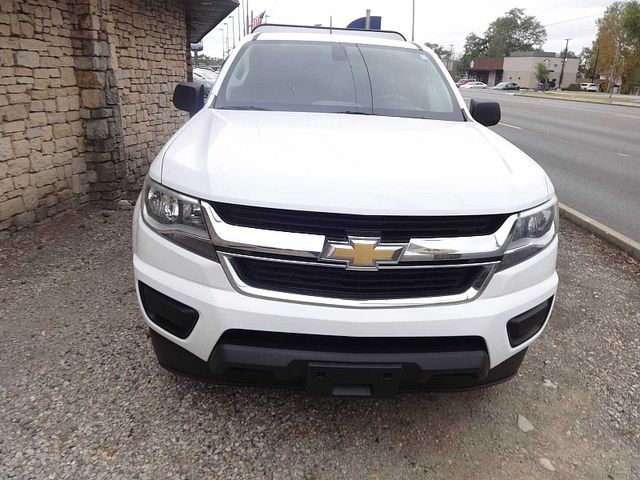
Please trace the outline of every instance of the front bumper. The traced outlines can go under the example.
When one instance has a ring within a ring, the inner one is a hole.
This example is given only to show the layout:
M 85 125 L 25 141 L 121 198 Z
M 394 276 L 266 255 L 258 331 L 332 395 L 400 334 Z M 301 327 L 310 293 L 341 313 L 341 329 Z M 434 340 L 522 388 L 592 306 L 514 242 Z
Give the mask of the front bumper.
M 506 379 L 516 371 L 529 344 L 537 338 L 543 329 L 524 342 L 514 347 L 510 344 L 506 326 L 509 320 L 543 303 L 555 295 L 558 280 L 556 272 L 557 238 L 543 251 L 527 261 L 495 274 L 481 295 L 472 301 L 454 304 L 413 307 L 359 309 L 295 303 L 252 297 L 240 293 L 231 286 L 220 264 L 194 254 L 168 241 L 151 231 L 136 212 L 134 223 L 134 268 L 136 280 L 196 310 L 200 316 L 192 332 L 185 339 L 174 336 L 156 324 L 143 312 L 144 318 L 153 332 L 154 343 L 160 360 L 168 368 L 185 371 L 180 365 L 194 365 L 193 373 L 224 381 L 224 376 L 211 360 L 216 357 L 214 349 L 224 333 L 230 330 L 241 330 L 326 336 L 403 338 L 416 337 L 447 337 L 468 336 L 481 338 L 486 346 L 486 367 L 484 376 L 476 375 L 478 381 L 464 384 L 460 388 L 469 388 Z M 184 358 L 172 363 L 162 351 L 173 348 L 173 344 L 191 360 Z M 402 363 L 388 357 L 385 362 Z M 303 357 L 307 365 L 312 357 Z M 377 360 L 363 362 L 377 365 Z

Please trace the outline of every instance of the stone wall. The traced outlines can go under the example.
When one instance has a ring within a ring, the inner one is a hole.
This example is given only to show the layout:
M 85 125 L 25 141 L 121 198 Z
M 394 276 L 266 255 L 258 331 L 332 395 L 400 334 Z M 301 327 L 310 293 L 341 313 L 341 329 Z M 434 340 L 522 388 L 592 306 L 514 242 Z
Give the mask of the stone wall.
M 173 90 L 176 84 L 187 79 L 187 53 L 185 45 L 186 32 L 183 7 L 181 0 L 112 0 L 111 7 L 115 29 L 115 51 L 117 83 L 121 102 L 122 125 L 124 134 L 125 158 L 128 170 L 127 180 L 134 185 L 146 172 L 149 164 L 167 140 L 187 118 L 185 113 L 174 108 L 171 102 Z
M 0 231 L 11 227 L 17 228 L 87 202 L 89 188 L 84 159 L 83 127 L 80 117 L 79 93 L 74 68 L 74 50 L 73 27 L 78 21 L 71 1 L 50 1 L 46 6 L 35 0 L 0 0 Z
M 185 16 L 182 0 L 0 0 L 0 231 L 13 230 L 93 200 L 112 205 L 147 172 L 148 165 L 168 138 L 187 117 L 171 106 L 171 94 L 176 83 L 188 77 Z

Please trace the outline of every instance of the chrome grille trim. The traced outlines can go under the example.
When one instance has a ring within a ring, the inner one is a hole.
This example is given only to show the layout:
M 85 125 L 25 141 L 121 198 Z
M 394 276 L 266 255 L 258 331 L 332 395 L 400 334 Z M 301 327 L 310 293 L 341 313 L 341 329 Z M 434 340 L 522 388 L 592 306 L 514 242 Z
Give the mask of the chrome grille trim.
M 218 255 L 222 266 L 233 288 L 241 293 L 252 297 L 286 302 L 346 308 L 393 308 L 414 307 L 460 303 L 471 301 L 484 291 L 499 262 L 483 262 L 479 264 L 484 265 L 483 270 L 473 286 L 461 294 L 420 298 L 373 300 L 352 300 L 304 295 L 257 288 L 246 284 L 235 271 L 231 261 L 234 256 L 239 256 L 267 261 L 278 261 L 294 263 L 293 261 L 248 255 L 233 254 L 220 252 Z M 344 266 L 338 265 L 313 263 L 319 265 L 344 269 Z M 303 262 L 295 261 L 295 263 L 312 263 L 310 262 Z M 398 268 L 397 266 L 389 268 Z M 418 268 L 426 268 L 422 266 Z
M 323 235 L 283 232 L 231 225 L 223 221 L 210 204 L 201 202 L 209 233 L 215 246 L 255 252 L 318 259 L 323 251 L 326 239 Z M 481 236 L 411 239 L 399 260 L 401 262 L 415 262 L 453 260 L 471 260 L 503 256 L 518 215 L 514 214 L 507 218 L 501 227 L 494 234 Z

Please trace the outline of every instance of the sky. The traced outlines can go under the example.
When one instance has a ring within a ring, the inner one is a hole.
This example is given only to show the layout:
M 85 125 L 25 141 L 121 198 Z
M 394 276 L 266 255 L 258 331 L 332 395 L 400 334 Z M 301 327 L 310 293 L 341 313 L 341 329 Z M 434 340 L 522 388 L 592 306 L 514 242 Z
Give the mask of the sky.
M 542 49 L 559 53 L 564 47 L 566 38 L 571 38 L 568 48 L 578 54 L 585 45 L 590 47 L 596 33 L 595 22 L 614 0 L 521 0 L 516 4 L 510 1 L 498 0 L 487 1 L 483 0 L 415 0 L 415 41 L 422 44 L 426 42 L 442 44 L 449 48 L 452 44 L 455 53 L 462 54 L 466 35 L 472 32 L 482 35 L 491 22 L 515 6 L 525 9 L 526 14 L 535 16 L 546 27 L 548 39 Z M 241 0 L 242 5 L 256 15 L 266 9 L 268 23 L 308 25 L 321 24 L 328 27 L 331 17 L 334 27 L 346 27 L 349 22 L 365 15 L 366 9 L 371 9 L 371 15 L 382 15 L 382 28 L 402 32 L 407 39 L 411 39 L 412 0 Z M 204 54 L 214 57 L 222 57 L 223 26 L 219 26 L 204 38 Z M 237 43 L 238 29 L 238 17 L 242 16 L 240 8 L 233 13 Z M 231 37 L 231 19 L 227 19 L 228 28 Z

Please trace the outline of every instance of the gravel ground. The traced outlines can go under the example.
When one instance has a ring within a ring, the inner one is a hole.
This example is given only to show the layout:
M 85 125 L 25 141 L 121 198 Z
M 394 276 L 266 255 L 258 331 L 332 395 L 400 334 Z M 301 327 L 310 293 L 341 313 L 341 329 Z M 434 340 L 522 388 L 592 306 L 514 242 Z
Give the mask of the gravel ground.
M 385 401 L 308 398 L 303 393 L 263 388 L 218 386 L 174 376 L 157 366 L 135 299 L 130 254 L 130 211 L 89 210 L 64 217 L 3 239 L 0 254 L 0 478 L 150 478 L 436 478 L 521 478 L 640 479 L 640 265 L 569 224 L 562 225 L 559 268 L 561 284 L 551 324 L 539 342 L 531 348 L 518 376 L 510 382 L 480 391 L 448 394 L 407 394 Z

